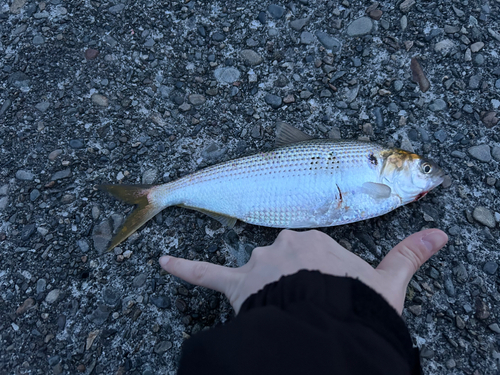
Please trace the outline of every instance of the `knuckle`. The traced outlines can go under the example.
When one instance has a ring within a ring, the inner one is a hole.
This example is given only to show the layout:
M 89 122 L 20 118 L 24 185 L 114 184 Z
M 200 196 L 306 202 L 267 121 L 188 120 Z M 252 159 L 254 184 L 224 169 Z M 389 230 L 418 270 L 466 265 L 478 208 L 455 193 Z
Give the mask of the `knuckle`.
M 420 267 L 422 263 L 423 263 L 421 258 L 419 257 L 418 252 L 415 251 L 406 246 L 402 246 L 399 251 L 402 256 L 409 262 L 414 272 L 416 272 Z

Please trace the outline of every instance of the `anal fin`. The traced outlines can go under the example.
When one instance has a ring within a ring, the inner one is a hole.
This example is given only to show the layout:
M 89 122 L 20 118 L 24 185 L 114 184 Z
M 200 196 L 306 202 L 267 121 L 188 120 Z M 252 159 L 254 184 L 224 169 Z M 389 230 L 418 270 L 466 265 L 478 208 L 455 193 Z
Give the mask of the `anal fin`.
M 236 218 L 218 213 L 200 208 L 189 206 L 182 204 L 180 204 L 177 206 L 190 209 L 195 210 L 204 214 L 218 221 L 224 226 L 229 227 L 227 228 L 232 229 L 235 225 L 237 221 L 237 218 Z

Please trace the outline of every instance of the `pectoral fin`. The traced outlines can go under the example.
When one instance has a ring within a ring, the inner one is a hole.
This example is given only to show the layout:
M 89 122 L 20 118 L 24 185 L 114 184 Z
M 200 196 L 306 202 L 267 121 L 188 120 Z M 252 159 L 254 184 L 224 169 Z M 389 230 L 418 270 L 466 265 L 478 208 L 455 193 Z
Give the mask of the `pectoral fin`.
M 390 197 L 392 191 L 390 187 L 387 185 L 379 183 L 369 182 L 365 182 L 362 186 L 362 192 L 371 196 L 372 198 L 377 199 L 384 199 Z
M 276 126 L 276 135 L 275 146 L 278 147 L 285 145 L 313 139 L 313 138 L 300 130 L 286 123 L 282 122 L 278 122 Z

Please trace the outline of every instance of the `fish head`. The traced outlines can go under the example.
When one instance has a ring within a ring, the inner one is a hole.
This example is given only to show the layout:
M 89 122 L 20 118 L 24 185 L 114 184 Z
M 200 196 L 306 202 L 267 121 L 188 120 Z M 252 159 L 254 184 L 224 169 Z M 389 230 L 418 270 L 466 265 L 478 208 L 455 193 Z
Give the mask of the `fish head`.
M 418 200 L 425 196 L 428 192 L 442 183 L 444 179 L 444 171 L 434 162 L 419 155 L 402 150 L 397 149 L 393 149 L 382 152 L 383 162 L 381 173 L 382 180 L 387 183 L 391 187 L 392 191 L 400 197 L 403 204 Z

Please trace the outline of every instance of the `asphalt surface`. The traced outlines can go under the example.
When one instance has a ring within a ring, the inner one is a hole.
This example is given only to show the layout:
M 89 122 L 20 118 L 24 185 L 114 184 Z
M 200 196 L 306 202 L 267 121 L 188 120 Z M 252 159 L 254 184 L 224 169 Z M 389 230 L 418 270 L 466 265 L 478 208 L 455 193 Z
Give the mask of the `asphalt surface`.
M 106 245 L 131 208 L 94 189 L 97 183 L 164 183 L 214 163 L 273 148 L 275 124 L 282 120 L 318 138 L 367 139 L 417 152 L 436 162 L 448 173 L 444 183 L 421 200 L 373 220 L 323 230 L 349 249 L 374 265 L 399 241 L 422 228 L 437 227 L 449 233 L 450 243 L 418 272 L 409 286 L 404 317 L 420 350 L 425 374 L 497 374 L 500 357 L 499 294 L 500 148 L 500 1 L 380 2 L 299 0 L 288 3 L 176 1 L 114 2 L 17 0 L 0 4 L 0 374 L 136 374 L 175 373 L 182 342 L 194 333 L 232 319 L 232 309 L 221 294 L 191 286 L 161 271 L 157 261 L 163 253 L 232 266 L 244 264 L 255 246 L 271 244 L 279 230 L 238 223 L 232 231 L 200 213 L 169 207 L 113 252 L 105 253 Z

